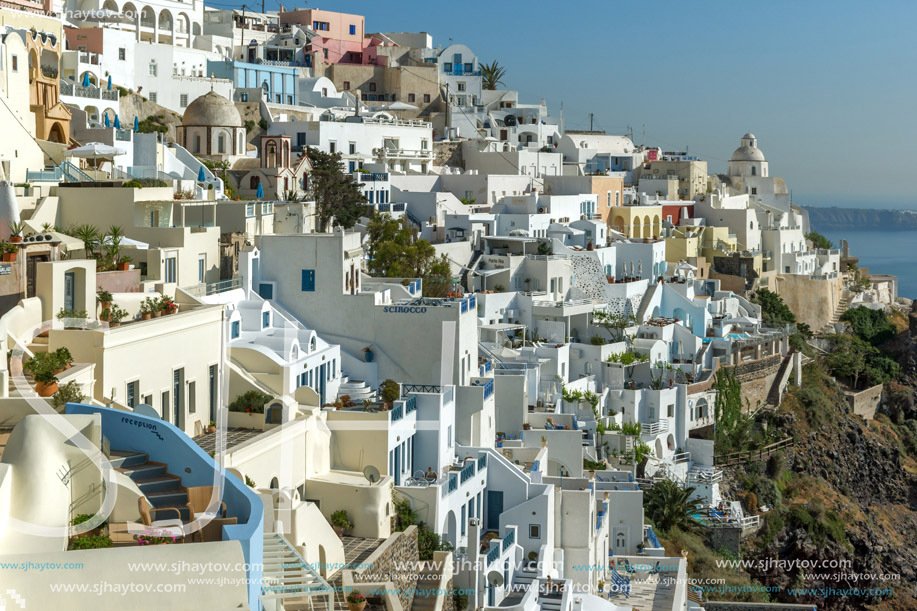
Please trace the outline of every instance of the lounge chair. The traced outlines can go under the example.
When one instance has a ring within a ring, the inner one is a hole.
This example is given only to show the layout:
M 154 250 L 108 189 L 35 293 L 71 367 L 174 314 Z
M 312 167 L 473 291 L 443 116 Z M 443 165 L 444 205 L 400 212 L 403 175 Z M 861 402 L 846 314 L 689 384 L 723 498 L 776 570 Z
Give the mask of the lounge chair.
M 193 520 L 197 519 L 209 511 L 215 517 L 222 518 L 226 518 L 226 503 L 218 499 L 211 506 L 211 501 L 214 495 L 215 486 L 197 486 L 186 488 L 189 501 L 187 505 L 190 514 Z
M 135 534 L 143 534 L 151 529 L 161 531 L 177 539 L 184 539 L 184 530 L 180 512 L 177 508 L 171 507 L 157 508 L 150 505 L 146 497 L 142 496 L 138 498 L 138 510 L 141 518 L 142 524 L 128 524 L 128 532 Z M 161 512 L 174 512 L 178 519 L 173 518 L 153 521 L 152 516 Z

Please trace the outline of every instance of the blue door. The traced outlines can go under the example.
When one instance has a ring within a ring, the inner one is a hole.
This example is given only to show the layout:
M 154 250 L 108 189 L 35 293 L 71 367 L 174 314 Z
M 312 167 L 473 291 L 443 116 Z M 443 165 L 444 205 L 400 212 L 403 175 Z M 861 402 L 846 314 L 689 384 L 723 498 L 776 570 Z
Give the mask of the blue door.
M 324 405 L 325 401 L 326 369 L 326 364 L 321 364 L 319 370 L 318 390 L 320 395 L 320 405 Z
M 396 486 L 400 486 L 401 478 L 401 453 L 400 448 L 396 448 L 394 454 L 394 478 Z
M 487 518 L 485 528 L 489 530 L 499 531 L 499 518 L 503 511 L 503 491 L 487 491 Z
M 64 277 L 64 308 L 71 311 L 75 310 L 75 272 L 65 272 Z

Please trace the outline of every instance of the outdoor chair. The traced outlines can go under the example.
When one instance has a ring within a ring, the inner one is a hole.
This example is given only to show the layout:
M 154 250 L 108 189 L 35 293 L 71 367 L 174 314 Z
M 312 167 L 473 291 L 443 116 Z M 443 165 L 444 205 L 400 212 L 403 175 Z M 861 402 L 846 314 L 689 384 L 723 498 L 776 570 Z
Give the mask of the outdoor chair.
M 187 487 L 188 502 L 187 506 L 192 520 L 198 519 L 204 514 L 208 512 L 219 518 L 226 518 L 226 503 L 218 499 L 211 504 L 216 487 L 212 486 Z
M 128 532 L 135 534 L 143 534 L 151 530 L 161 531 L 166 534 L 177 539 L 184 539 L 184 534 L 183 523 L 181 519 L 181 512 L 176 508 L 172 507 L 158 508 L 152 507 L 146 497 L 142 496 L 138 498 L 138 509 L 142 524 L 128 524 Z M 169 513 L 173 512 L 178 517 L 160 520 L 152 520 L 153 516 L 160 513 Z

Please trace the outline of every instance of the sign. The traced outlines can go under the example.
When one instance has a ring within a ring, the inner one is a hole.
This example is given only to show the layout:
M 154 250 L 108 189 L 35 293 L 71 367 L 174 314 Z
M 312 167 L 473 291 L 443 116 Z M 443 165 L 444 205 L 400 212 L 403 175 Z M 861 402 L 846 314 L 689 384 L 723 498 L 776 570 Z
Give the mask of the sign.
M 386 306 L 382 309 L 384 313 L 419 313 L 423 314 L 427 311 L 427 307 L 421 306 Z
M 650 161 L 656 161 L 657 159 L 658 151 L 655 149 L 651 149 L 647 151 L 647 160 Z
M 10 275 L 12 271 L 12 264 L 10 263 L 0 263 L 0 275 Z

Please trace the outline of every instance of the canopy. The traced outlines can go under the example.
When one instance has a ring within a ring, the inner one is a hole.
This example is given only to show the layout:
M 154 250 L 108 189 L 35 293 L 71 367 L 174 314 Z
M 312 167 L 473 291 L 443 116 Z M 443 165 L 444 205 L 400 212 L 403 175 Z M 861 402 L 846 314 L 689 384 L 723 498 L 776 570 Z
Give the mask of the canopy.
M 88 72 L 87 72 L 83 74 L 83 77 L 81 82 L 81 86 L 86 87 L 92 86 L 91 85 L 90 76 Z
M 399 101 L 397 101 L 390 104 L 383 106 L 379 110 L 397 111 L 408 110 L 416 110 L 419 108 L 416 106 Z
M 515 229 L 510 231 L 509 234 L 512 236 L 527 236 L 529 235 L 529 231 L 525 229 L 519 228 L 521 229 Z
M 697 267 L 685 262 L 681 262 L 675 266 L 675 271 L 697 271 Z
M 116 156 L 126 154 L 126 152 L 122 149 L 96 142 L 93 142 L 76 148 L 71 149 L 66 152 L 67 156 L 90 159 L 112 159 Z
M 107 84 L 107 88 L 108 90 L 112 90 L 112 78 L 110 74 L 109 73 Z
M 136 117 L 135 115 L 134 124 L 134 131 L 139 131 L 139 117 Z
M 103 120 L 105 128 L 106 127 L 110 127 L 110 121 L 108 113 L 103 115 L 104 121 Z
M 117 129 L 121 129 L 121 125 L 120 120 L 118 115 L 116 113 L 114 121 L 114 127 Z

